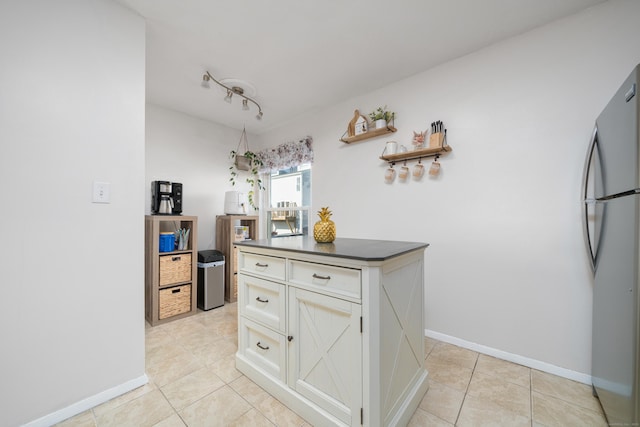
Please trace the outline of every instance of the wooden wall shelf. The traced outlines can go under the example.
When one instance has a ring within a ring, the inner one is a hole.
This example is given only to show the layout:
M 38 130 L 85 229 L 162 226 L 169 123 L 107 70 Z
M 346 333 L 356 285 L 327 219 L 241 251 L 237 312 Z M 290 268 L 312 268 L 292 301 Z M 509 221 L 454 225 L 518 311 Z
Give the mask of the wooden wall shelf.
M 380 159 L 388 162 L 393 163 L 406 160 L 411 160 L 434 156 L 444 154 L 453 150 L 449 145 L 444 145 L 446 146 L 431 148 L 425 148 L 417 150 L 407 151 L 408 152 L 387 155 L 381 156 Z
M 395 132 L 398 130 L 393 126 L 388 124 L 385 128 L 375 129 L 369 131 L 365 133 L 349 137 L 344 135 L 340 138 L 340 142 L 341 141 L 348 144 L 359 141 L 376 137 Z

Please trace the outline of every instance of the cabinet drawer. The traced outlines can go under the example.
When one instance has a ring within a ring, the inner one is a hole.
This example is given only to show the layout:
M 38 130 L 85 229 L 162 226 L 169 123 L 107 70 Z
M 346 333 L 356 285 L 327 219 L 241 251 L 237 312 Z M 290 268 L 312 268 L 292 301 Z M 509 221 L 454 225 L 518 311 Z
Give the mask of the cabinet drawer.
M 159 290 L 159 313 L 158 318 L 163 319 L 191 311 L 191 284 L 183 285 Z
M 268 278 L 279 280 L 285 280 L 286 263 L 284 258 L 273 257 L 243 252 L 240 252 L 238 261 L 239 265 L 239 271 Z
M 285 331 L 285 286 L 281 284 L 276 283 L 246 275 L 240 273 L 239 278 L 239 285 L 242 289 L 240 293 L 239 309 L 242 315 L 284 333 Z
M 240 316 L 239 333 L 239 352 L 247 359 L 269 375 L 282 382 L 286 382 L 286 343 L 284 335 L 280 334 Z
M 192 267 L 192 262 L 191 253 L 183 253 L 177 254 L 160 256 L 159 267 L 159 285 L 162 286 L 178 283 L 191 281 Z
M 313 263 L 295 260 L 289 260 L 289 265 L 290 283 L 327 293 L 361 299 L 361 271 L 357 269 L 346 268 Z

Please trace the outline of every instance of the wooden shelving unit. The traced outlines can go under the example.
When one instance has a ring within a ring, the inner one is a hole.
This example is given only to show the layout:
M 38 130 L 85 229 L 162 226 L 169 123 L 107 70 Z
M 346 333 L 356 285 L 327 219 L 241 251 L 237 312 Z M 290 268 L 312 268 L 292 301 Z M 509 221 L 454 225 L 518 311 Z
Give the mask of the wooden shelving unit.
M 238 288 L 237 283 L 237 249 L 235 245 L 236 239 L 235 226 L 246 226 L 249 230 L 249 239 L 253 240 L 257 240 L 259 236 L 258 232 L 259 216 L 237 215 L 220 215 L 216 217 L 216 249 L 223 253 L 225 257 L 225 301 L 234 303 L 237 299 Z
M 153 326 L 182 318 L 196 313 L 197 309 L 197 216 L 157 215 L 146 215 L 145 220 L 145 318 Z M 164 252 L 159 252 L 159 240 L 160 232 L 174 232 L 177 226 L 190 229 L 189 238 L 187 249 Z
M 369 131 L 365 133 L 353 136 L 342 136 L 339 141 L 349 144 L 355 142 L 377 137 L 388 134 L 396 132 L 398 130 L 393 126 L 388 124 L 385 128 L 375 129 Z

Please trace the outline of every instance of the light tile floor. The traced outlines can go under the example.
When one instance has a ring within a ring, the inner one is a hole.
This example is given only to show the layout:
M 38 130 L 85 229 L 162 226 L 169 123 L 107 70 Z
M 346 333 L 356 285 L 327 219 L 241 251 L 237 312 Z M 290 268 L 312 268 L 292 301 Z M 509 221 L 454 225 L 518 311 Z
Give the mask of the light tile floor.
M 150 380 L 148 384 L 60 423 L 60 427 L 77 426 L 133 426 L 182 427 L 207 426 L 286 426 L 309 427 L 308 423 L 235 369 L 234 355 L 237 348 L 237 304 L 228 304 L 223 307 L 155 327 L 146 327 L 146 371 Z M 411 421 L 409 426 L 499 426 L 560 427 L 607 426 L 598 402 L 592 395 L 590 386 L 578 383 L 428 338 L 425 341 L 426 367 L 429 372 L 430 387 Z

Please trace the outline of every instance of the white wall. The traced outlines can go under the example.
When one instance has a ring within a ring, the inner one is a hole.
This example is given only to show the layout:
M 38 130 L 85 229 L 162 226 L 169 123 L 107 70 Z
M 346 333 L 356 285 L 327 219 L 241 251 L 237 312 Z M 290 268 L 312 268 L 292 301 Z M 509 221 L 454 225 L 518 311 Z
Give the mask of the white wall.
M 426 326 L 430 333 L 557 367 L 561 373 L 583 380 L 590 373 L 592 281 L 589 274 L 580 221 L 580 182 L 587 145 L 595 118 L 640 58 L 640 2 L 613 0 L 552 24 L 459 59 L 377 91 L 305 117 L 298 117 L 289 125 L 260 136 L 263 146 L 271 146 L 309 134 L 314 138 L 315 159 L 312 184 L 313 211 L 330 205 L 339 237 L 374 238 L 430 242 L 426 255 Z M 378 159 L 388 139 L 410 146 L 412 132 L 426 129 L 435 119 L 445 122 L 453 152 L 441 159 L 442 171 L 438 178 L 387 185 L 382 178 L 386 165 Z M 349 145 L 339 142 L 356 107 L 365 113 L 385 104 L 397 112 L 397 134 Z
M 147 381 L 144 372 L 144 224 L 144 20 L 111 1 L 106 0 L 0 1 L 0 180 L 3 184 L 1 262 L 0 334 L 3 349 L 0 353 L 0 425 L 13 426 L 31 422 L 36 425 L 49 425 Z M 91 204 L 93 180 L 111 183 L 111 204 Z
M 198 250 L 215 249 L 215 216 L 224 214 L 224 191 L 233 190 L 248 192 L 248 186 L 241 177 L 235 187 L 229 182 L 231 161 L 229 157 L 230 150 L 236 150 L 240 139 L 241 132 L 221 125 L 199 119 L 154 105 L 148 103 L 146 121 L 147 130 L 146 139 L 146 181 L 145 185 L 146 203 L 146 214 L 150 213 L 151 194 L 150 183 L 155 180 L 163 180 L 183 183 L 183 215 L 191 215 L 198 216 Z M 250 148 L 255 146 L 256 138 L 253 134 L 247 134 Z

